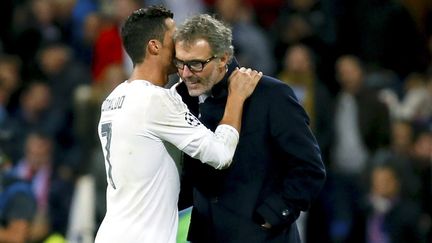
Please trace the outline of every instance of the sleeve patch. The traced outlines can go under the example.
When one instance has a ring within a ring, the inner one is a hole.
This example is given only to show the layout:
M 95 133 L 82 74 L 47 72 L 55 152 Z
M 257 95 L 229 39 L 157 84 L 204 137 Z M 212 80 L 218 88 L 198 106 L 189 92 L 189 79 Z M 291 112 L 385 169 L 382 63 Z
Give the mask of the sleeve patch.
M 188 124 L 194 127 L 201 125 L 201 123 L 192 113 L 188 112 L 186 112 L 185 115 L 185 119 Z

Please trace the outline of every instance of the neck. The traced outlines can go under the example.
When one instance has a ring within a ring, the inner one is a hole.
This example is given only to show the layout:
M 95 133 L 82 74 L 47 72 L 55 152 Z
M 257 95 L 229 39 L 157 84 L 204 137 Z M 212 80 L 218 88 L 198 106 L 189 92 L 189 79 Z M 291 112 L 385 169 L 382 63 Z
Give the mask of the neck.
M 136 64 L 130 77 L 127 82 L 130 82 L 134 80 L 146 80 L 157 86 L 164 87 L 168 81 L 168 74 L 166 70 L 162 69 L 160 65 L 156 65 L 156 63 L 146 62 L 144 60 L 144 62 Z

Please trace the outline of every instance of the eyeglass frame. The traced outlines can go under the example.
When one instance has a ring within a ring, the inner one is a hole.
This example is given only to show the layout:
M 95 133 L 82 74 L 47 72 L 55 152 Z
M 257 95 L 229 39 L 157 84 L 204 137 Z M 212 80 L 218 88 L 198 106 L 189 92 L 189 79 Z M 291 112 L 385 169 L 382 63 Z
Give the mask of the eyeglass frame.
M 182 70 L 184 70 L 184 67 L 187 66 L 190 71 L 195 73 L 198 72 L 202 72 L 206 65 L 213 60 L 219 56 L 216 55 L 214 55 L 209 58 L 205 60 L 195 60 L 185 61 L 179 60 L 179 59 L 174 57 L 173 60 L 174 65 L 177 69 Z M 190 65 L 192 65 L 191 63 L 201 64 L 201 68 L 198 70 L 197 70 Z M 180 65 L 181 63 L 181 67 L 180 69 Z

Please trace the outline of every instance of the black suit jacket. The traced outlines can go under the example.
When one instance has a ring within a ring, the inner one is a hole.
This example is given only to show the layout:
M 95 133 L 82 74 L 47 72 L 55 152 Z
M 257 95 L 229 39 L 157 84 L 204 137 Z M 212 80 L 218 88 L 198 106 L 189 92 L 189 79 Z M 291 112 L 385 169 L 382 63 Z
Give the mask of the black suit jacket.
M 264 75 L 252 95 L 245 104 L 243 114 L 240 140 L 231 166 L 224 170 L 217 170 L 187 156 L 184 160 L 182 190 L 180 202 L 184 202 L 188 186 L 193 187 L 193 209 L 188 239 L 193 242 L 249 243 L 258 242 L 300 242 L 298 231 L 295 222 L 301 211 L 307 210 L 311 202 L 318 194 L 325 180 L 325 171 L 316 140 L 308 125 L 308 118 L 304 110 L 299 104 L 291 88 L 279 80 Z M 198 105 L 198 98 L 188 96 L 186 86 L 182 84 L 178 86 L 178 91 L 191 111 L 200 116 L 200 120 L 209 128 L 214 131 L 223 115 L 227 97 L 227 79 L 237 64 L 235 60 L 230 66 L 225 78 L 213 87 L 211 96 L 202 104 Z M 265 220 L 274 227 L 268 231 L 260 226 Z

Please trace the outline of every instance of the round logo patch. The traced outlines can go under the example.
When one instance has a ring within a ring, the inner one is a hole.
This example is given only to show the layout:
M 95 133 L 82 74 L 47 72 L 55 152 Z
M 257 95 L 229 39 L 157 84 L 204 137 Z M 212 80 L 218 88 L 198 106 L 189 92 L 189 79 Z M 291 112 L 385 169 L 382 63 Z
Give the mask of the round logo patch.
M 195 127 L 200 125 L 201 123 L 192 113 L 188 112 L 186 113 L 185 114 L 185 119 L 188 124 Z

